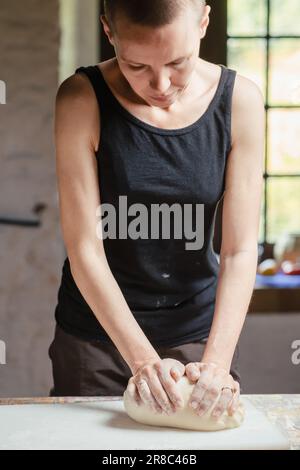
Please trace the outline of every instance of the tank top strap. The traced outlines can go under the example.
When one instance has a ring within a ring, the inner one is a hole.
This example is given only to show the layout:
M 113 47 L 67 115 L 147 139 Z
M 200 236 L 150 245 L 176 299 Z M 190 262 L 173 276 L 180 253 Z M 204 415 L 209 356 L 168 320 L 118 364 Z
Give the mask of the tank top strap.
M 223 80 L 223 84 L 222 88 L 223 88 L 222 96 L 224 104 L 225 109 L 227 113 L 231 114 L 232 102 L 232 97 L 235 79 L 237 74 L 236 70 L 231 69 L 223 65 L 224 71 L 222 79 Z
M 79 73 L 82 72 L 86 74 L 90 81 L 93 87 L 99 106 L 106 104 L 111 104 L 111 96 L 107 89 L 107 85 L 97 65 L 92 65 L 84 67 L 82 66 L 76 69 L 75 73 Z M 105 107 L 104 109 L 110 109 Z
M 219 109 L 223 116 L 224 121 L 224 125 L 227 136 L 227 148 L 229 153 L 231 146 L 231 130 L 232 108 L 232 100 L 234 85 L 237 73 L 237 71 L 221 64 L 223 68 L 222 82 L 222 92 L 220 95 L 221 101 L 220 99 L 220 104 Z
M 224 88 L 224 96 L 231 104 L 232 99 L 232 95 L 234 86 L 235 79 L 237 74 L 237 71 L 228 67 L 224 66 L 225 74 L 223 74 Z

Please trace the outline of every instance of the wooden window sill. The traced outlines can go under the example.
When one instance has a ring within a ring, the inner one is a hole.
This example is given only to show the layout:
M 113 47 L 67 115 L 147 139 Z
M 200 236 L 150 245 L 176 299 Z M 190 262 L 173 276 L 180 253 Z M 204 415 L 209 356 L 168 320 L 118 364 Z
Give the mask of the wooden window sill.
M 256 286 L 254 290 L 248 311 L 250 313 L 267 313 L 265 312 L 273 313 L 277 312 L 281 313 L 288 312 L 300 313 L 300 288 L 283 288 L 264 286 Z

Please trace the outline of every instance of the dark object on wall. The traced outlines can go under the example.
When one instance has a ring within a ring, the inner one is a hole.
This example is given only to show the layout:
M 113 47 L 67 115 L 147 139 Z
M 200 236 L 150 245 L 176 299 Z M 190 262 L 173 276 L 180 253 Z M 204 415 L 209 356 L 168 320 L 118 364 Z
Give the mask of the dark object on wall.
M 0 219 L 0 225 L 14 225 L 26 227 L 40 227 L 42 224 L 41 220 L 37 217 L 38 218 L 26 218 L 22 219 L 9 216 L 1 216 Z M 43 203 L 36 203 L 32 210 L 33 214 L 34 212 L 38 217 L 47 207 L 47 205 Z

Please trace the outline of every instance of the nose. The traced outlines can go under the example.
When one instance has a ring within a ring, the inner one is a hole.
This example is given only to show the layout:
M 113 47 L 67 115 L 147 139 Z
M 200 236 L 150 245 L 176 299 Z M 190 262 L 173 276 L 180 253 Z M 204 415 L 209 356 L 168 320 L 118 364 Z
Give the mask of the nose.
M 157 75 L 151 80 L 150 85 L 153 90 L 156 94 L 160 94 L 162 95 L 166 93 L 170 87 L 170 78 L 164 73 L 162 73 Z

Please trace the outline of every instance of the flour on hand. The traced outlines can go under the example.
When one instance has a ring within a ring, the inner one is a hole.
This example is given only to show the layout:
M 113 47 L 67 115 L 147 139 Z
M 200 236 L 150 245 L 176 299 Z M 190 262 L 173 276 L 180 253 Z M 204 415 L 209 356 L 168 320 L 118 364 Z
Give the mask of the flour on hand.
M 166 415 L 159 413 L 154 413 L 151 408 L 147 406 L 143 403 L 138 405 L 126 389 L 123 395 L 124 406 L 127 413 L 132 419 L 143 424 L 155 426 L 162 426 L 203 431 L 216 431 L 238 427 L 243 423 L 245 413 L 243 404 L 240 401 L 238 408 L 231 417 L 226 410 L 219 418 L 211 418 L 211 413 L 219 397 L 218 397 L 204 415 L 198 416 L 195 411 L 188 406 L 188 403 L 195 383 L 191 383 L 187 377 L 183 375 L 177 383 L 178 390 L 183 398 L 184 406 L 180 409 L 170 415 Z

